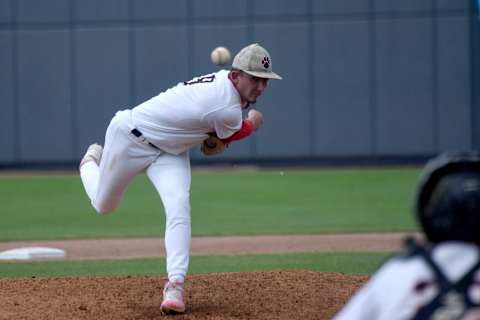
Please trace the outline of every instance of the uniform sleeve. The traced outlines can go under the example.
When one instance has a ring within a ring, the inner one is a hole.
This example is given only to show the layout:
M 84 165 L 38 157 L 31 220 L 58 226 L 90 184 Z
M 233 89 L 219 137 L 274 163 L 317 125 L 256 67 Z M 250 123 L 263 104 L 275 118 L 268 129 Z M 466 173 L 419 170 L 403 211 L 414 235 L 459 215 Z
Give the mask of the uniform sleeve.
M 389 308 L 385 306 L 388 305 L 387 300 L 392 298 L 392 295 L 395 295 L 395 290 L 390 290 L 391 286 L 395 286 L 395 281 L 398 277 L 400 272 L 396 260 L 393 259 L 386 262 L 380 269 L 375 272 L 367 283 L 359 289 L 340 311 L 332 320 L 381 320 L 389 318 L 391 319 L 395 318 L 394 316 L 390 317 L 385 317 L 385 311 Z
M 210 114 L 209 117 L 209 122 L 212 127 L 219 138 L 222 139 L 228 138 L 241 129 L 242 125 L 242 115 L 241 108 L 231 108 L 226 110 L 219 110 Z
M 233 141 L 240 140 L 245 138 L 252 134 L 255 130 L 253 123 L 249 120 L 247 119 L 243 120 L 241 129 L 229 137 L 221 140 L 227 145 L 231 143 Z
M 334 320 L 373 320 L 378 319 L 375 310 L 376 309 L 375 305 L 376 303 L 373 292 L 374 285 L 371 279 L 369 282 L 359 289 L 347 303 L 333 319 Z

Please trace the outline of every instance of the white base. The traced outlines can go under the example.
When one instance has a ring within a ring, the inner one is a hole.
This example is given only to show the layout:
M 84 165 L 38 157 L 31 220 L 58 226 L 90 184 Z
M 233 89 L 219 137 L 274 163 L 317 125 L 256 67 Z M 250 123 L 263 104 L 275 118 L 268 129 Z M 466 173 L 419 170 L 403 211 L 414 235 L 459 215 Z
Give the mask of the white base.
M 60 259 L 65 258 L 65 251 L 61 249 L 44 247 L 27 247 L 23 248 L 18 248 L 4 251 L 0 253 L 0 260 L 22 260 L 45 259 Z

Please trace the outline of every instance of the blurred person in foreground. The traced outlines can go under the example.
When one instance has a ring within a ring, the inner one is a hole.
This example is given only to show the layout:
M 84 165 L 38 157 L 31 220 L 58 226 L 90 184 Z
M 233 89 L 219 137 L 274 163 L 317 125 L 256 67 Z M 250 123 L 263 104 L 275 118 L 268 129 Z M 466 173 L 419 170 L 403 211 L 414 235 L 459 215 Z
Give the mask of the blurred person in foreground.
M 412 238 L 407 239 L 405 252 L 387 261 L 353 297 L 334 318 L 334 320 L 353 320 L 357 319 L 372 320 L 420 319 L 447 320 L 459 319 L 466 320 L 480 319 L 480 153 L 476 152 L 443 154 L 429 161 L 423 170 L 418 186 L 415 208 L 415 213 L 426 239 L 420 243 Z
M 110 213 L 118 207 L 129 184 L 135 176 L 145 173 L 157 191 L 163 203 L 166 219 L 165 235 L 166 263 L 168 279 L 163 291 L 163 300 L 160 307 L 163 313 L 183 313 L 186 309 L 184 298 L 184 284 L 189 265 L 191 230 L 190 205 L 190 194 L 191 174 L 189 152 L 190 148 L 196 145 L 202 145 L 202 151 L 207 155 L 215 154 L 218 146 L 222 146 L 218 152 L 222 152 L 224 146 L 238 140 L 246 138 L 263 125 L 263 114 L 253 108 L 244 119 L 242 112 L 255 103 L 264 92 L 270 79 L 282 79 L 279 75 L 273 72 L 270 54 L 258 44 L 251 44 L 240 51 L 235 57 L 230 70 L 223 70 L 182 82 L 133 108 L 119 111 L 115 115 L 107 128 L 104 146 L 96 144 L 90 145 L 79 166 L 82 183 L 94 209 L 101 214 Z

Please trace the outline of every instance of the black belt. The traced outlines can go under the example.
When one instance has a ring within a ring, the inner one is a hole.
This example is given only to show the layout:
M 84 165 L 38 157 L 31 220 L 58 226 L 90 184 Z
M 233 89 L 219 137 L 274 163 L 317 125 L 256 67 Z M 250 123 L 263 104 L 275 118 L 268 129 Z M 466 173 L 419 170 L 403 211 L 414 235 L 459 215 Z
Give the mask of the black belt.
M 155 145 L 147 140 L 146 139 L 143 135 L 138 129 L 135 128 L 131 130 L 131 135 L 132 133 L 135 137 L 139 138 L 143 137 L 144 141 L 148 143 L 148 145 L 149 145 L 154 148 L 158 150 L 162 150 Z

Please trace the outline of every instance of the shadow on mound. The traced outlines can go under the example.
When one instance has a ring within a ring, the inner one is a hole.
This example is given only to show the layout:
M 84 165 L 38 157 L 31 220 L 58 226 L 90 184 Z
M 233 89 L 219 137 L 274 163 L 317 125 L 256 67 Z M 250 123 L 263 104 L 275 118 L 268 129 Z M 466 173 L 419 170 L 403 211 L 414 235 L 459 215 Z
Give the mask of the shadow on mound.
M 163 316 L 160 312 L 161 294 L 165 279 L 161 277 L 145 276 L 111 277 L 43 278 L 0 279 L 0 319 L 20 318 L 25 319 L 99 319 L 221 319 L 331 319 L 357 288 L 366 281 L 368 277 L 331 273 L 326 273 L 304 270 L 290 270 L 288 271 L 268 271 L 245 273 L 226 273 L 195 275 L 189 276 L 186 283 L 186 293 L 187 313 L 183 315 Z

